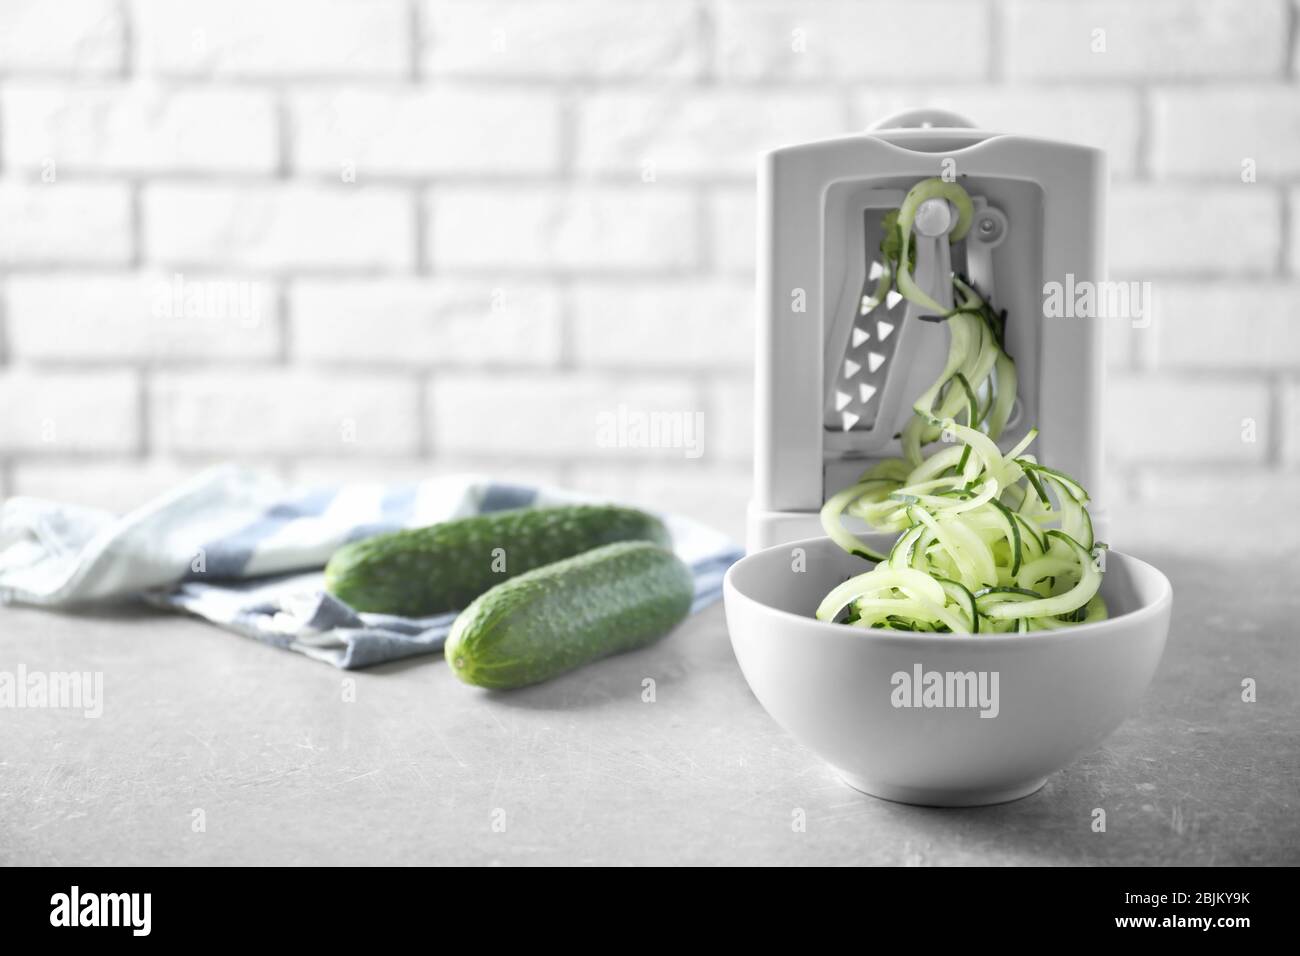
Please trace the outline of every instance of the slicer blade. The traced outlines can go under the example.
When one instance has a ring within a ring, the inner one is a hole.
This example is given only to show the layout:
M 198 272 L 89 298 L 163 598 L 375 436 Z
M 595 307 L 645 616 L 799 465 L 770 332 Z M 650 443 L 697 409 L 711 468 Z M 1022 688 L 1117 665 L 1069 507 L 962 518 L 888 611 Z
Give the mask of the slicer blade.
M 877 293 L 885 265 L 873 258 L 868 264 L 855 315 L 847 335 L 842 356 L 828 359 L 825 428 L 851 436 L 895 424 L 878 422 L 896 403 L 883 400 L 892 367 L 898 364 L 903 323 L 917 320 L 922 311 L 891 289 L 878 300 Z M 924 216 L 919 213 L 913 243 L 916 256 L 914 280 L 935 301 L 952 306 L 952 274 L 963 275 L 987 296 L 993 293 L 992 249 L 1004 238 L 1008 219 L 999 211 L 989 206 L 983 197 L 973 197 L 976 227 L 961 242 L 949 243 L 946 236 L 956 221 L 955 211 L 944 200 L 932 200 L 938 207 L 923 204 Z M 906 368 L 897 370 L 897 376 L 910 395 L 924 389 L 932 370 L 917 351 L 923 344 L 925 357 L 937 346 L 934 335 L 924 335 L 925 342 L 908 341 Z M 913 328 L 913 340 L 921 333 Z
M 884 384 L 885 370 L 897 340 L 894 335 L 904 317 L 907 306 L 901 295 L 891 289 L 880 302 L 873 297 L 883 266 L 873 261 L 859 301 L 858 314 L 853 322 L 847 347 L 835 375 L 830 412 L 835 416 L 830 422 L 847 432 L 857 427 L 869 428 L 874 425 L 880 404 L 875 400 Z
M 913 307 L 893 288 L 877 296 L 885 265 L 873 258 L 868 266 L 857 309 L 843 352 L 833 369 L 827 368 L 829 384 L 825 421 L 827 429 L 848 433 L 868 431 L 876 426 L 884 404 L 881 400 L 900 338 L 897 333 Z M 915 278 L 937 302 L 951 303 L 951 270 L 947 253 L 946 233 L 956 221 L 945 200 L 933 200 L 943 207 L 925 209 L 929 223 L 924 229 L 919 223 L 914 245 L 916 252 Z M 938 237 L 923 234 L 938 231 Z

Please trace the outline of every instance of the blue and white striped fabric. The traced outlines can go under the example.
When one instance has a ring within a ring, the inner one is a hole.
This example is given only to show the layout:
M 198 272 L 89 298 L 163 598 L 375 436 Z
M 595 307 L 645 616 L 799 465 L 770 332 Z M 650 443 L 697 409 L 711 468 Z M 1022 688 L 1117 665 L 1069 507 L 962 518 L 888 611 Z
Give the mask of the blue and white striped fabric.
M 0 510 L 0 601 L 57 607 L 133 598 L 192 613 L 238 633 L 349 669 L 440 650 L 455 614 L 417 619 L 357 612 L 323 592 L 321 568 L 339 545 L 376 533 L 510 508 L 588 502 L 596 499 L 554 489 L 500 483 L 469 474 L 396 485 L 354 485 L 293 489 L 268 476 L 234 466 L 220 466 L 126 516 L 27 497 L 10 498 Z M 743 553 L 725 535 L 680 516 L 662 515 L 673 536 L 674 551 L 695 571 L 697 611 L 719 599 L 724 570 Z

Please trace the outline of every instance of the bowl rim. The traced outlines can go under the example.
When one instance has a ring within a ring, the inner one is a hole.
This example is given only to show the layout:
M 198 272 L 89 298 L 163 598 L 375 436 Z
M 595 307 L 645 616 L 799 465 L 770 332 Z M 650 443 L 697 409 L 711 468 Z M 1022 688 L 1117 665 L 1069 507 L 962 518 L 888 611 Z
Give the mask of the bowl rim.
M 742 591 L 733 580 L 734 570 L 747 561 L 776 550 L 829 542 L 838 547 L 828 536 L 824 535 L 775 544 L 745 555 L 728 568 L 723 579 L 724 600 L 732 594 L 763 609 L 768 613 L 812 627 L 828 637 L 885 644 L 914 644 L 919 641 L 949 646 L 955 641 L 964 646 L 1002 646 L 1012 644 L 1058 644 L 1064 641 L 1085 640 L 1101 631 L 1115 628 L 1121 621 L 1130 624 L 1140 624 L 1165 612 L 1172 605 L 1173 587 L 1167 576 L 1154 565 L 1124 552 L 1111 549 L 1110 553 L 1147 570 L 1156 576 L 1160 592 L 1155 600 L 1134 610 L 1100 621 L 1077 625 L 1068 629 L 1031 631 L 1027 633 L 975 634 L 965 637 L 951 634 L 901 633 L 826 621 L 774 607 Z

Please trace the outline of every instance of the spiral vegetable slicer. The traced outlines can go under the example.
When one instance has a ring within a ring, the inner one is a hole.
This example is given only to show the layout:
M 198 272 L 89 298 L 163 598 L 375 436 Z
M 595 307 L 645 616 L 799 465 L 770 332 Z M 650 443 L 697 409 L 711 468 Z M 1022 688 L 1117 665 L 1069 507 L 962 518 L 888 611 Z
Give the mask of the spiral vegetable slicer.
M 916 283 L 951 308 L 953 274 L 964 277 L 1005 314 L 1004 343 L 1019 373 L 1015 405 L 999 444 L 1006 450 L 1037 425 L 1037 459 L 1072 475 L 1089 489 L 1100 489 L 1099 397 L 1103 371 L 1101 324 L 1090 318 L 1045 316 L 1044 300 L 1051 282 L 1074 288 L 1104 280 L 1103 223 L 1106 171 L 1104 154 L 1089 147 L 979 130 L 961 116 L 938 110 L 913 110 L 888 118 L 865 133 L 777 149 L 765 155 L 760 167 L 755 488 L 748 521 L 749 550 L 823 534 L 818 513 L 828 497 L 852 483 L 872 462 L 901 455 L 898 435 L 916 400 L 943 372 L 950 334 L 943 321 L 922 321 L 925 310 L 892 292 L 877 303 L 872 296 L 881 267 L 882 220 L 922 180 L 938 177 L 959 182 L 973 200 L 973 219 L 961 242 L 948 242 L 953 223 L 943 199 L 922 207 L 913 226 Z M 1105 535 L 1105 510 L 1096 499 L 1090 506 L 1100 535 Z

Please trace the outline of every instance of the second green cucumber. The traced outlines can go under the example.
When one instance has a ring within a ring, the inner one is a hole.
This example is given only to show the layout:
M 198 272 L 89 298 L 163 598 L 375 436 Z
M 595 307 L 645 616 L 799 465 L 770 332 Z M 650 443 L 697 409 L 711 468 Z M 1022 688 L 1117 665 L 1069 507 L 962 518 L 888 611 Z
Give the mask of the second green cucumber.
M 325 570 L 325 589 L 356 610 L 419 617 L 461 609 L 495 585 L 526 572 L 616 541 L 644 541 L 667 547 L 671 537 L 660 519 L 638 510 L 612 506 L 578 505 L 498 511 L 422 528 L 385 533 L 343 546 L 332 556 Z

